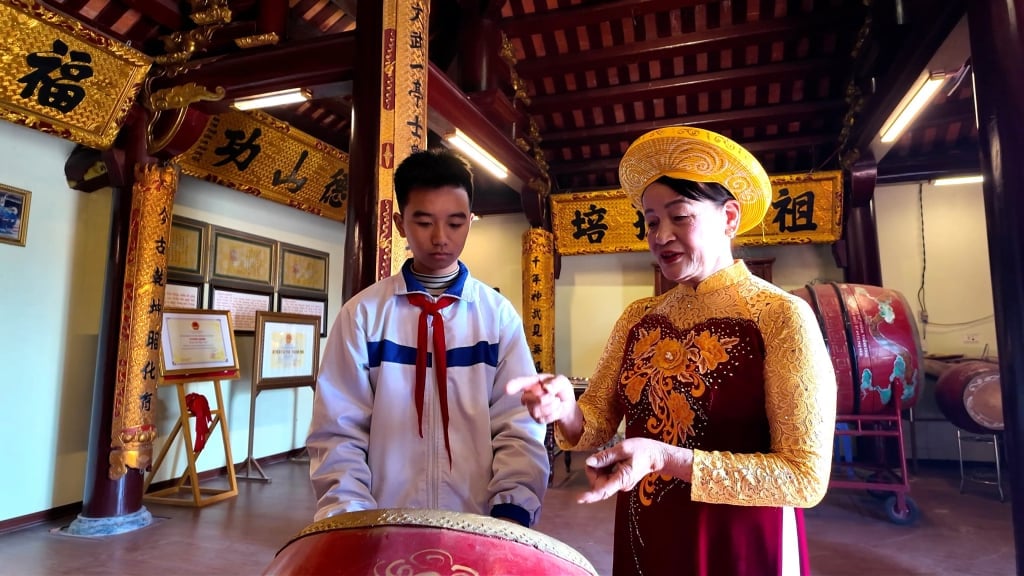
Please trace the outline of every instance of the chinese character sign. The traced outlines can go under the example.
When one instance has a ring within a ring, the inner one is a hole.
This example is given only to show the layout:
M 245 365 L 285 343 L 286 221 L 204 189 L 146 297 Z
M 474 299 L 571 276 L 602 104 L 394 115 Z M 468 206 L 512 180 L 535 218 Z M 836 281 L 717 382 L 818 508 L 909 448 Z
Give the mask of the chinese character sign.
M 176 158 L 185 173 L 334 220 L 344 221 L 348 194 L 348 155 L 261 112 L 242 112 L 232 111 L 212 117 L 200 139 L 190 149 Z
M 32 2 L 15 0 L 0 0 L 0 26 L 5 32 L 0 38 L 0 50 L 5 55 L 0 60 L 0 118 L 57 135 L 94 148 L 105 149 L 111 146 L 151 66 L 151 62 L 147 56 L 87 29 L 80 23 Z
M 149 466 L 152 455 L 152 443 L 156 435 L 153 412 L 154 398 L 160 376 L 161 315 L 163 311 L 167 260 L 167 241 L 171 234 L 172 208 L 178 182 L 178 170 L 167 166 L 145 165 L 136 168 L 132 199 L 124 282 L 111 435 L 110 478 L 115 479 L 124 475 L 129 467 L 142 471 Z
M 835 242 L 841 237 L 842 199 L 842 173 L 837 171 L 809 174 L 772 176 L 773 199 L 761 225 L 735 239 L 736 246 Z M 557 250 L 564 255 L 610 253 L 647 250 L 645 220 L 642 213 L 634 208 L 621 190 L 602 191 L 551 195 L 552 221 Z
M 380 130 L 380 146 L 377 170 L 377 201 L 378 219 L 376 277 L 380 279 L 397 272 L 404 262 L 405 242 L 393 229 L 392 214 L 397 207 L 394 196 L 393 173 L 395 166 L 411 153 L 425 148 L 427 128 L 427 87 L 429 0 L 386 0 L 384 6 L 382 52 Z
M 537 371 L 543 373 L 554 373 L 555 367 L 555 320 L 554 299 L 555 295 L 554 276 L 554 238 L 551 233 L 539 228 L 531 228 L 523 234 L 523 319 L 525 331 Z

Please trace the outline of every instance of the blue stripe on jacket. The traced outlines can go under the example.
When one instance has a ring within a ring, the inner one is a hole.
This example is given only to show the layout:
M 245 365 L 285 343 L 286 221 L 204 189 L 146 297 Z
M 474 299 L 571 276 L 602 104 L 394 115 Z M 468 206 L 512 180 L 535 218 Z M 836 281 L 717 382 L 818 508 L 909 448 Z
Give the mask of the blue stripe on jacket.
M 496 367 L 498 362 L 498 344 L 492 344 L 485 341 L 481 341 L 471 346 L 454 348 L 447 351 L 446 355 L 448 367 L 467 367 L 479 364 L 485 364 L 492 367 Z M 401 345 L 386 339 L 367 343 L 369 368 L 379 367 L 383 362 L 415 366 L 417 351 L 415 347 Z M 428 354 L 427 365 L 432 367 L 432 355 Z

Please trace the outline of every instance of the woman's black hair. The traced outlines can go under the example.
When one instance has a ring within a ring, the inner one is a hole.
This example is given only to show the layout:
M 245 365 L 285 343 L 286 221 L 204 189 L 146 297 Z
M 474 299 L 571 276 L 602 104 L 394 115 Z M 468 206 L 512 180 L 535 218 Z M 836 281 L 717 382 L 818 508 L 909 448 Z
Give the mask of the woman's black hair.
M 724 205 L 727 201 L 736 199 L 731 192 L 724 186 L 716 182 L 700 182 L 684 179 L 679 179 L 661 175 L 655 182 L 666 186 L 685 198 L 695 201 L 709 201 L 720 206 Z

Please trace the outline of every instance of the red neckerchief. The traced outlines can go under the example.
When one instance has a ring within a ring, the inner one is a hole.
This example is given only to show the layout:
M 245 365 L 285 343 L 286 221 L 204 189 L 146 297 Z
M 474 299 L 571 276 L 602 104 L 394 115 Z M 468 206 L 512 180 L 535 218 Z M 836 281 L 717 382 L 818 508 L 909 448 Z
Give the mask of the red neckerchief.
M 444 434 L 445 445 L 451 467 L 452 459 L 448 432 L 449 414 L 447 395 L 447 384 L 446 345 L 443 319 L 439 311 L 459 300 L 450 296 L 442 296 L 435 302 L 423 294 L 407 294 L 409 302 L 421 309 L 418 328 L 415 396 L 419 427 L 419 435 L 423 437 L 422 424 L 425 389 L 427 350 L 427 317 L 433 317 L 433 335 L 434 363 Z

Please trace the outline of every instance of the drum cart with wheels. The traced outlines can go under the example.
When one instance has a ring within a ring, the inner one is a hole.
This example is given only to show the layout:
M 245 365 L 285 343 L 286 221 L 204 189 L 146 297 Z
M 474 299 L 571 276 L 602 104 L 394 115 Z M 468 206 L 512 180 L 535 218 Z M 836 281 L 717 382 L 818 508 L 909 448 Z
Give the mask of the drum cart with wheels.
M 875 438 L 874 462 L 867 462 L 843 459 L 835 462 L 829 488 L 842 489 L 865 490 L 871 495 L 882 500 L 887 518 L 897 525 L 911 525 L 919 518 L 919 509 L 909 494 L 910 490 L 903 438 L 900 395 L 895 394 L 889 411 L 882 414 L 854 415 L 838 414 L 836 422 L 837 444 L 844 445 L 843 438 Z M 897 473 L 896 466 L 889 466 L 886 461 L 887 449 L 892 441 L 896 442 L 899 464 Z

